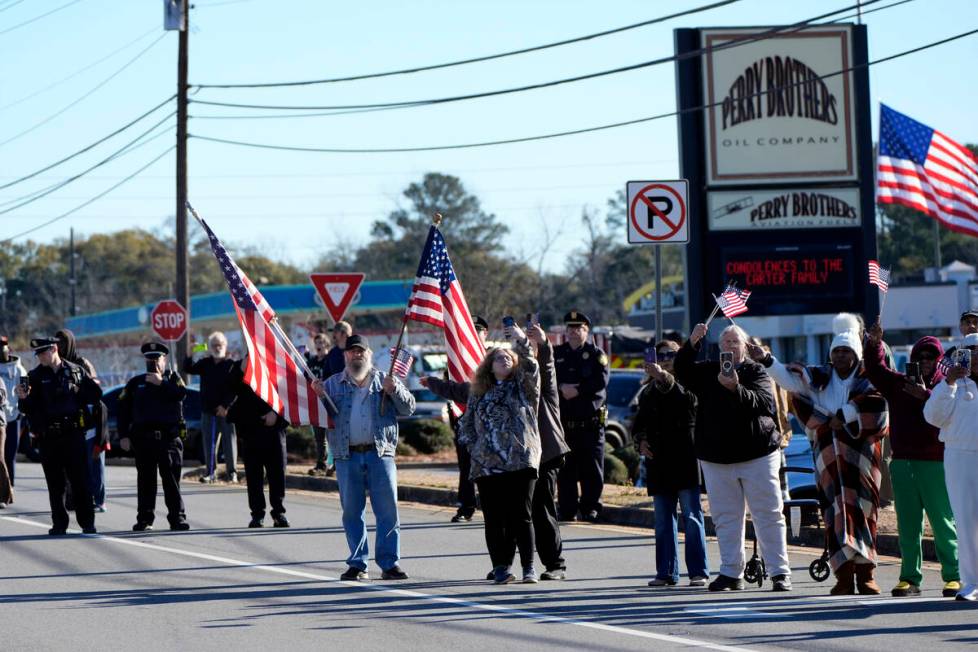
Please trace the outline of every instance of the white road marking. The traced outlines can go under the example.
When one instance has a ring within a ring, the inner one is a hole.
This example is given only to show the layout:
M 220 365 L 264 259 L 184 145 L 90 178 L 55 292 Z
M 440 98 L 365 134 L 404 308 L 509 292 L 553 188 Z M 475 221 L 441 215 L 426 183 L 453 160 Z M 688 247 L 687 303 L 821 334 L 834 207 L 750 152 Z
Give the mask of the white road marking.
M 285 568 L 252 563 L 240 560 L 106 535 L 81 535 L 90 538 L 96 538 L 125 545 L 219 563 L 235 567 L 255 569 L 292 577 L 342 584 L 354 588 L 447 604 L 515 616 L 542 622 L 561 623 L 616 634 L 654 640 L 681 646 L 733 652 L 751 652 L 750 648 L 739 646 L 729 646 L 688 638 L 569 618 L 439 595 L 433 595 L 411 590 L 397 589 L 357 582 L 346 582 L 333 577 Z M 18 517 L 2 516 L 0 519 L 40 528 L 49 529 L 48 524 Z M 68 529 L 74 533 L 79 531 Z

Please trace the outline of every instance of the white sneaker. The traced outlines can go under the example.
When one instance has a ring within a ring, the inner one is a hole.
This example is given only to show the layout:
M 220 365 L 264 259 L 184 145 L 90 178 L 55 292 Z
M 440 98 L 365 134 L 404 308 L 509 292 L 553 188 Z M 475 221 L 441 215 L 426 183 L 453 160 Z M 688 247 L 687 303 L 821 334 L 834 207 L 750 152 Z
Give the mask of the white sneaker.
M 232 472 L 228 480 L 229 483 L 237 484 L 239 482 L 238 475 L 236 472 Z
M 689 582 L 689 586 L 694 587 L 701 587 L 706 586 L 709 580 L 709 577 L 703 576 L 692 576 Z
M 104 505 L 96 505 L 94 509 L 95 512 L 100 513 L 104 513 L 108 510 L 107 509 Z

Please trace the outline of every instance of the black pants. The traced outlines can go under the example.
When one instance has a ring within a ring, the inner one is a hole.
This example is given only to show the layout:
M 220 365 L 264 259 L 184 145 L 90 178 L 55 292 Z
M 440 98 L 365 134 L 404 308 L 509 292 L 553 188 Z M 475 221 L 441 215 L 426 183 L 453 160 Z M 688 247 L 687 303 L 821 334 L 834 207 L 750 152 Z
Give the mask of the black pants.
M 271 514 L 273 518 L 286 512 L 284 505 L 286 465 L 286 430 L 259 429 L 251 432 L 239 429 L 239 443 L 244 461 L 249 505 L 252 517 L 261 519 L 265 516 L 266 504 L 264 493 L 264 482 L 267 474 L 269 489 L 268 501 L 271 506 Z
M 165 434 L 160 440 L 149 434 L 136 432 L 132 438 L 137 472 L 137 521 L 141 523 L 153 524 L 155 519 L 155 509 L 157 497 L 157 473 L 159 476 L 163 490 L 168 522 L 172 525 L 186 521 L 185 509 L 180 490 L 183 458 L 183 443 L 179 437 Z
M 459 513 L 470 516 L 476 511 L 476 498 L 475 483 L 470 479 L 471 458 L 467 448 L 458 444 L 457 438 L 455 441 L 455 447 L 457 454 L 459 472 L 458 489 L 458 509 Z
M 46 435 L 41 442 L 40 449 L 42 466 L 47 484 L 52 517 L 53 527 L 57 529 L 67 529 L 69 522 L 68 512 L 65 507 L 65 497 L 66 487 L 70 485 L 74 498 L 76 520 L 83 529 L 94 527 L 94 507 L 87 483 L 88 475 L 87 450 L 84 432 L 79 431 L 56 436 Z
M 480 502 L 485 522 L 485 538 L 493 567 L 508 567 L 512 565 L 517 548 L 519 549 L 521 565 L 525 568 L 533 563 L 534 543 L 534 533 L 532 519 L 532 500 L 536 478 L 535 470 L 527 469 L 479 478 L 476 482 L 479 489 Z
M 326 469 L 327 452 L 326 435 L 326 429 L 318 426 L 312 426 L 315 444 L 316 456 L 315 468 L 320 469 Z
M 541 464 L 538 480 L 533 491 L 532 508 L 532 519 L 537 552 L 546 570 L 566 570 L 566 565 L 562 555 L 562 541 L 559 529 L 555 497 L 558 472 L 565 460 L 562 456 Z
M 593 510 L 600 512 L 602 506 L 600 500 L 603 491 L 604 477 L 604 451 L 605 435 L 603 427 L 582 430 L 578 429 L 565 429 L 565 437 L 571 451 L 558 475 L 558 501 L 560 517 L 568 519 L 576 515 L 579 510 L 583 515 Z M 580 485 L 580 494 L 578 490 L 578 481 Z

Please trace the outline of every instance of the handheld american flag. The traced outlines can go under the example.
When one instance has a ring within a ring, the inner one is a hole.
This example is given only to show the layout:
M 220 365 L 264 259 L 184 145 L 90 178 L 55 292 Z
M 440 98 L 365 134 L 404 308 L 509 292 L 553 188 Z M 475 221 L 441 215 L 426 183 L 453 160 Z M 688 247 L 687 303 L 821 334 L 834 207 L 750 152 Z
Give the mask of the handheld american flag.
M 468 382 L 485 355 L 484 346 L 475 329 L 461 286 L 454 272 L 443 236 L 434 224 L 429 231 L 404 319 L 424 322 L 443 329 L 447 346 L 449 379 L 456 382 Z
M 877 260 L 869 260 L 868 265 L 869 283 L 878 286 L 881 291 L 885 293 L 888 291 L 888 285 L 890 278 L 890 270 L 883 268 L 882 269 Z
M 937 220 L 949 229 L 978 237 L 978 161 L 970 150 L 937 131 L 881 104 L 878 164 L 877 202 L 900 204 L 920 211 Z
M 749 290 L 732 287 L 728 287 L 717 299 L 717 304 L 724 315 L 729 319 L 744 313 L 748 311 L 746 303 L 751 293 Z
M 310 425 L 327 427 L 327 411 L 311 387 L 312 377 L 304 374 L 293 354 L 294 348 L 274 322 L 276 315 L 264 297 L 235 263 L 220 241 L 205 222 L 194 214 L 206 232 L 213 252 L 219 264 L 230 291 L 248 351 L 247 363 L 244 372 L 244 380 L 268 406 L 293 425 Z
M 414 360 L 414 356 L 410 352 L 405 349 L 399 349 L 391 348 L 390 353 L 393 359 L 393 373 L 402 378 L 407 378 Z

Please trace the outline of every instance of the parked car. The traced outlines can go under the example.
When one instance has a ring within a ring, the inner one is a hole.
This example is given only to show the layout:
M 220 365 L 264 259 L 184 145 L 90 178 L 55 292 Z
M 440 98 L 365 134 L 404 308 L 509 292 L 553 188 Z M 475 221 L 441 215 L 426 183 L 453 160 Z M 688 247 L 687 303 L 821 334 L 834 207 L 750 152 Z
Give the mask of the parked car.
M 644 377 L 644 371 L 633 369 L 611 369 L 607 390 L 608 419 L 605 430 L 606 434 L 606 440 L 615 450 L 631 443 L 631 426 L 637 407 L 637 397 L 641 387 L 641 382 Z
M 184 416 L 187 426 L 188 434 L 184 446 L 184 458 L 203 459 L 201 445 L 201 403 L 199 390 L 195 387 L 188 387 L 186 396 L 184 400 Z M 119 444 L 119 437 L 117 423 L 118 397 L 125 385 L 118 385 L 104 391 L 102 400 L 105 404 L 107 409 L 107 426 L 109 434 L 109 439 L 112 449 L 109 454 L 113 456 L 132 456 L 132 451 L 123 451 Z
M 397 421 L 435 420 L 446 424 L 449 423 L 449 409 L 446 401 L 429 390 L 424 388 L 410 390 L 416 401 L 416 407 L 414 413 L 409 416 L 399 416 Z

